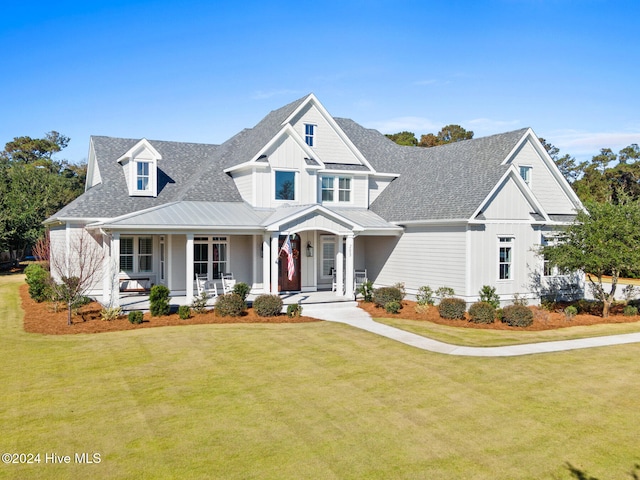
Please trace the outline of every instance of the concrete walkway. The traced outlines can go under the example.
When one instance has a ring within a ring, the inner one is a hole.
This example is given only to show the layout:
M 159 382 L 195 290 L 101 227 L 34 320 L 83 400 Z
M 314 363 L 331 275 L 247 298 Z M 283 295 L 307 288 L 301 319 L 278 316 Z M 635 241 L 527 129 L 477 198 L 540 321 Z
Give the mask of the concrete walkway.
M 371 332 L 414 347 L 433 352 L 451 355 L 485 357 L 503 357 L 555 352 L 587 348 L 634 343 L 640 342 L 640 332 L 627 334 L 571 340 L 558 341 L 495 347 L 473 347 L 452 345 L 408 332 L 403 330 L 376 322 L 364 311 L 357 307 L 357 302 L 342 302 L 344 303 L 304 304 L 303 309 L 303 315 L 325 320 L 342 323 Z

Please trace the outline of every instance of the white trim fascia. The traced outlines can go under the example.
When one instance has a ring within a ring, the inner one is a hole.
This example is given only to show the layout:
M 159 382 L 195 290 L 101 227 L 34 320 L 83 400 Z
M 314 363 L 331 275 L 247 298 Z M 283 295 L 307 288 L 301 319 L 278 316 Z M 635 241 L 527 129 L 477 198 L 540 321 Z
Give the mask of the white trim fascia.
M 375 169 L 372 166 L 344 132 L 333 118 L 313 93 L 310 93 L 302 103 L 283 121 L 282 125 L 289 124 L 309 103 L 313 103 L 327 122 L 334 130 L 347 147 L 363 165 L 370 169 L 371 172 L 375 173 Z
M 101 227 L 106 231 L 113 232 L 118 232 L 125 235 L 129 233 L 134 234 L 146 233 L 162 234 L 183 233 L 187 232 L 196 235 L 210 235 L 214 234 L 221 235 L 231 235 L 240 233 L 244 235 L 252 233 L 257 234 L 262 234 L 266 230 L 261 226 L 239 226 L 219 225 L 207 227 L 200 225 L 170 226 L 166 225 L 145 225 L 137 226 L 133 225 L 119 226 L 113 226 L 106 224 Z
M 339 175 L 347 175 L 351 176 L 360 175 L 368 177 L 372 175 L 372 173 L 368 171 L 353 170 L 331 169 L 321 169 L 318 173 L 322 175 L 324 174 Z
M 548 215 L 517 171 L 515 165 L 509 165 L 509 167 L 484 199 L 470 217 L 469 221 L 473 221 L 480 212 L 481 212 L 493 195 L 499 191 L 505 183 L 510 175 L 516 183 L 516 185 L 525 198 L 534 209 L 544 217 L 546 221 L 550 221 Z
M 160 154 L 151 144 L 146 138 L 143 138 L 116 160 L 119 164 L 124 160 L 130 159 L 140 150 L 147 148 L 151 153 L 157 160 L 161 160 L 163 158 Z
M 384 229 L 378 228 L 366 228 L 355 236 L 400 236 L 405 230 L 399 226 L 395 228 L 388 228 Z
M 307 157 L 312 158 L 320 164 L 320 168 L 324 167 L 324 164 L 315 151 L 311 149 L 290 124 L 287 124 L 264 146 L 248 161 L 234 166 L 229 167 L 223 170 L 224 173 L 229 173 L 255 166 L 271 167 L 270 163 L 257 162 L 258 159 L 267 152 L 285 135 L 292 137 L 305 153 Z M 317 168 L 314 166 L 307 166 L 310 168 Z
M 48 225 L 67 223 L 84 223 L 86 227 L 94 226 L 93 224 L 108 220 L 108 217 L 55 217 L 50 220 L 46 220 L 41 223 L 48 226 Z
M 388 178 L 386 177 L 393 178 L 398 178 L 402 175 L 398 173 L 387 173 L 379 172 L 375 172 L 371 174 L 371 176 L 376 177 L 383 177 Z
M 357 224 L 350 220 L 321 205 L 310 205 L 309 207 L 296 212 L 292 215 L 284 217 L 276 222 L 266 225 L 265 229 L 270 232 L 279 231 L 282 224 L 288 223 L 308 214 L 314 212 L 319 212 L 323 213 L 337 221 L 344 223 L 350 226 L 354 232 L 358 232 L 366 230 L 361 225 Z
M 539 140 L 532 128 L 528 128 L 525 133 L 506 157 L 501 164 L 502 165 L 512 162 L 516 152 L 526 141 L 530 139 L 534 148 L 550 172 L 565 194 L 574 205 L 575 207 L 585 209 L 581 201 L 559 169 L 544 147 Z
M 179 203 L 178 201 L 174 201 L 167 203 L 163 204 L 154 206 L 141 210 L 134 211 L 120 216 L 109 218 L 102 222 L 100 222 L 100 225 L 106 225 L 110 223 L 118 222 L 136 216 L 147 213 Z

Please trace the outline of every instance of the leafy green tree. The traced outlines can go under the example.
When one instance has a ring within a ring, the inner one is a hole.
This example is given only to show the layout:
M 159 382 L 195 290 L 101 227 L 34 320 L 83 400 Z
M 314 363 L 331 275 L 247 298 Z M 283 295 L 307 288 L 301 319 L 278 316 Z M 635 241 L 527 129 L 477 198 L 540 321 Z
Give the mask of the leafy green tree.
M 418 142 L 413 132 L 403 131 L 398 133 L 392 134 L 386 134 L 385 136 L 400 145 L 409 146 L 417 146 Z
M 558 243 L 541 247 L 541 254 L 551 263 L 562 269 L 573 271 L 581 270 L 588 274 L 589 281 L 595 297 L 603 302 L 603 317 L 608 317 L 610 306 L 614 298 L 620 274 L 625 271 L 637 271 L 640 265 L 640 202 L 621 198 L 620 203 L 600 202 L 586 202 L 587 211 L 579 211 L 575 222 L 559 235 Z M 607 289 L 603 281 L 604 275 L 611 275 L 611 286 Z
M 68 145 L 69 138 L 54 131 L 46 134 L 44 139 L 33 139 L 29 137 L 18 137 L 6 144 L 4 151 L 0 153 L 0 250 L 10 250 L 13 259 L 20 258 L 29 245 L 33 245 L 43 232 L 42 222 L 51 215 L 82 193 L 86 174 L 86 165 L 72 165 L 65 161 L 56 161 L 51 157 Z
M 560 155 L 560 150 L 556 147 L 548 142 L 543 138 L 540 137 L 539 140 L 549 155 L 558 167 L 560 171 L 569 183 L 573 183 L 579 178 L 587 164 L 586 162 L 576 163 L 575 158 L 568 154 Z
M 474 132 L 465 129 L 459 125 L 455 124 L 451 124 L 446 126 L 445 126 L 435 135 L 431 133 L 421 136 L 419 146 L 425 147 L 429 147 L 451 143 L 471 139 L 473 138 Z

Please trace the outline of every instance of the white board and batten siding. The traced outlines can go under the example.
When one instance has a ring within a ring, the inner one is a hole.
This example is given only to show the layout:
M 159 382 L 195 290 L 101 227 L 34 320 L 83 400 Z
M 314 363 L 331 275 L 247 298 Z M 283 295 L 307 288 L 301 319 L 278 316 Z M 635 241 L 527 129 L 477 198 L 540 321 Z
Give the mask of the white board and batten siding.
M 466 261 L 466 231 L 464 226 L 435 226 L 431 227 L 408 227 L 399 239 L 380 239 L 372 238 L 367 240 L 367 267 L 377 263 L 372 256 L 382 263 L 370 275 L 378 286 L 389 286 L 399 282 L 404 282 L 408 293 L 414 293 L 422 286 L 429 286 L 434 290 L 443 286 L 453 288 L 457 295 L 465 295 Z M 395 247 L 391 248 L 390 242 L 397 242 Z
M 503 184 L 501 188 L 496 191 L 483 208 L 483 214 L 486 219 L 495 220 L 511 219 L 524 220 L 531 220 L 532 207 L 512 178 L 508 177 Z
M 545 163 L 530 141 L 525 141 L 516 153 L 511 163 L 513 163 L 519 170 L 521 166 L 527 166 L 532 167 L 531 174 L 531 183 L 530 187 L 535 196 L 547 213 L 554 214 L 573 214 L 575 207 L 572 201 L 565 193 L 559 183 L 550 170 L 550 166 Z
M 328 122 L 315 105 L 311 103 L 296 116 L 292 120 L 292 126 L 303 140 L 305 137 L 305 124 L 310 124 L 315 125 L 314 142 L 312 149 L 318 153 L 318 157 L 324 162 L 339 163 L 357 165 L 361 163 L 344 141 L 340 137 L 332 125 Z

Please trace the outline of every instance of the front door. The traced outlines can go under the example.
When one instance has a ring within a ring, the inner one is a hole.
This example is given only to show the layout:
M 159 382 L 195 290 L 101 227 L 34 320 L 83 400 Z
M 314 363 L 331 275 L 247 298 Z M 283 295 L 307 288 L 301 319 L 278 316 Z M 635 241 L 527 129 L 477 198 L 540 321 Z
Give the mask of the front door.
M 293 262 L 293 274 L 290 281 L 289 279 L 288 256 L 282 249 L 282 247 L 287 237 L 288 236 L 279 236 L 279 251 L 280 252 L 278 264 L 278 291 L 301 291 L 301 273 L 300 269 L 301 265 L 300 252 L 300 235 L 292 235 L 290 238 L 292 248 Z

